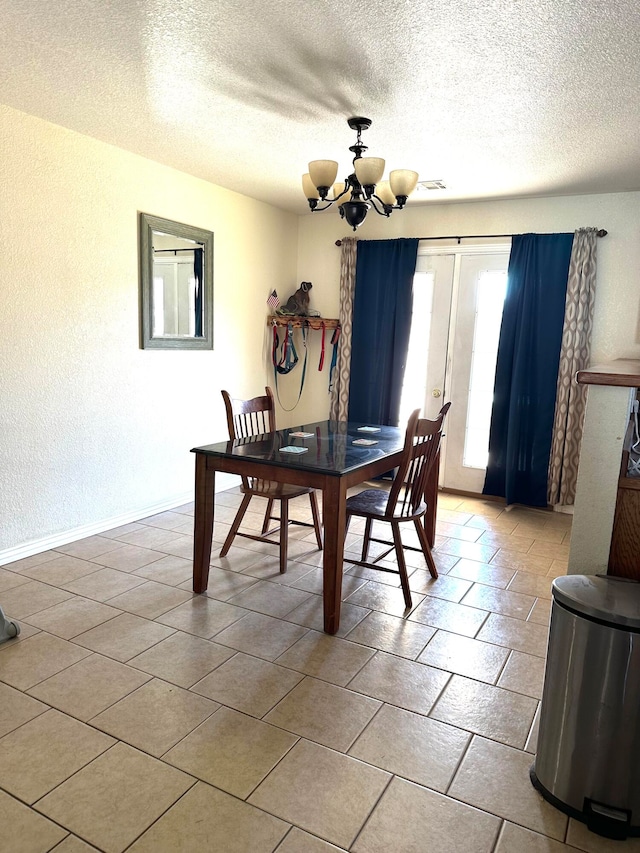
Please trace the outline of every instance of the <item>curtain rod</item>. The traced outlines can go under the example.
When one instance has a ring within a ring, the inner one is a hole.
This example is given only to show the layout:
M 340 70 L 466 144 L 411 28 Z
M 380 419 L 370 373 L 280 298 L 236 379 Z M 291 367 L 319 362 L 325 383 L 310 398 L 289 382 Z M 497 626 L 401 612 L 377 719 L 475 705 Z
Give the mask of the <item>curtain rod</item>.
M 429 236 L 416 238 L 421 241 L 434 240 L 457 240 L 458 244 L 464 239 L 480 239 L 503 238 L 510 238 L 517 235 L 511 234 L 487 234 L 483 235 L 469 235 Z M 601 229 L 597 231 L 597 237 L 604 237 L 609 233 L 605 230 Z M 339 247 L 343 244 L 341 239 L 335 241 L 335 245 Z
M 166 249 L 153 249 L 154 253 L 160 253 L 173 252 L 175 253 L 185 251 L 195 251 L 196 249 L 201 247 L 190 248 L 186 248 Z

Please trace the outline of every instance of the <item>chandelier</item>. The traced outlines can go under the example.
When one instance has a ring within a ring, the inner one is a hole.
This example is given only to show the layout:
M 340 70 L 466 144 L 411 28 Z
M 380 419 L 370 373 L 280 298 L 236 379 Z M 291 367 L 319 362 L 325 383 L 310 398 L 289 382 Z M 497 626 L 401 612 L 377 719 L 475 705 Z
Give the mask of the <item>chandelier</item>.
M 385 161 L 381 158 L 361 156 L 368 149 L 361 140 L 361 133 L 372 125 L 371 119 L 361 117 L 353 117 L 347 120 L 349 127 L 357 133 L 357 141 L 348 149 L 355 154 L 353 161 L 354 171 L 344 182 L 335 182 L 339 163 L 331 160 L 317 160 L 309 163 L 309 172 L 302 176 L 303 191 L 312 212 L 327 210 L 334 202 L 338 204 L 340 214 L 355 231 L 365 219 L 371 206 L 380 215 L 389 217 L 392 211 L 403 208 L 417 184 L 419 173 L 399 168 L 390 172 L 388 181 L 381 181 L 385 167 Z M 333 198 L 327 197 L 332 186 Z M 323 207 L 318 206 L 319 201 L 327 203 Z

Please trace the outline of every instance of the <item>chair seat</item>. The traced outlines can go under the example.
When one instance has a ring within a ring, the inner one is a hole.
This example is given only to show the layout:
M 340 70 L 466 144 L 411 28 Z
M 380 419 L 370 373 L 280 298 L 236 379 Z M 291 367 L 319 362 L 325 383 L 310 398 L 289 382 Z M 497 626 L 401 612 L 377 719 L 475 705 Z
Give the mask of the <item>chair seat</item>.
M 309 494 L 314 490 L 309 487 L 299 486 L 272 481 L 250 478 L 247 486 L 241 485 L 240 490 L 242 493 L 265 497 L 273 500 L 290 499 Z
M 414 518 L 418 518 L 426 512 L 426 504 L 422 501 L 414 513 L 387 516 L 387 508 L 389 496 L 387 491 L 376 489 L 367 489 L 349 498 L 346 503 L 347 514 L 355 514 L 373 519 L 386 520 L 393 518 L 400 520 L 410 520 Z

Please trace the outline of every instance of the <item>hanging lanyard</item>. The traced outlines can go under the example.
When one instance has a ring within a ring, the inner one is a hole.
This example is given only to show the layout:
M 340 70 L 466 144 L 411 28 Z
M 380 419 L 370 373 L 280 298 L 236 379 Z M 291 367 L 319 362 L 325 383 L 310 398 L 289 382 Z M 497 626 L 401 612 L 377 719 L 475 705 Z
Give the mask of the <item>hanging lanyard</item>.
M 326 327 L 324 321 L 321 324 L 322 335 L 321 344 L 321 350 L 318 371 L 322 371 L 323 370 L 325 355 L 325 337 Z
M 292 411 L 297 405 L 300 400 L 303 390 L 306 373 L 308 351 L 307 342 L 307 329 L 302 325 L 302 336 L 305 353 L 302 370 L 300 386 L 297 399 L 291 408 L 284 407 L 279 397 L 278 378 L 278 374 L 286 374 L 290 372 L 298 362 L 298 358 L 293 339 L 293 328 L 291 323 L 288 323 L 284 339 L 282 356 L 278 362 L 277 357 L 277 351 L 279 344 L 279 340 L 275 324 L 274 327 L 274 342 L 272 352 L 272 357 L 274 368 L 274 378 L 276 394 L 279 404 L 284 411 Z
M 338 344 L 341 331 L 338 326 L 334 331 L 331 340 L 331 344 L 333 345 L 333 349 L 329 373 L 329 392 L 331 392 L 333 385 L 333 376 L 337 361 L 338 351 Z

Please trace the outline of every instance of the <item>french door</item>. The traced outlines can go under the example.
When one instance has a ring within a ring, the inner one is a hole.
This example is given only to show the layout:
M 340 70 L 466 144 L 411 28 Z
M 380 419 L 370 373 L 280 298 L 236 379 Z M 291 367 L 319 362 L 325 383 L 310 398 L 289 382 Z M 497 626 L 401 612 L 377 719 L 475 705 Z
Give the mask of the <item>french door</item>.
M 498 340 L 505 292 L 509 245 L 483 248 L 423 250 L 419 255 L 414 282 L 413 320 L 401 402 L 400 424 L 405 423 L 414 408 L 421 408 L 426 417 L 433 418 L 446 400 L 452 404 L 447 420 L 441 456 L 440 485 L 447 488 L 476 493 L 482 492 L 487 463 L 489 430 Z

